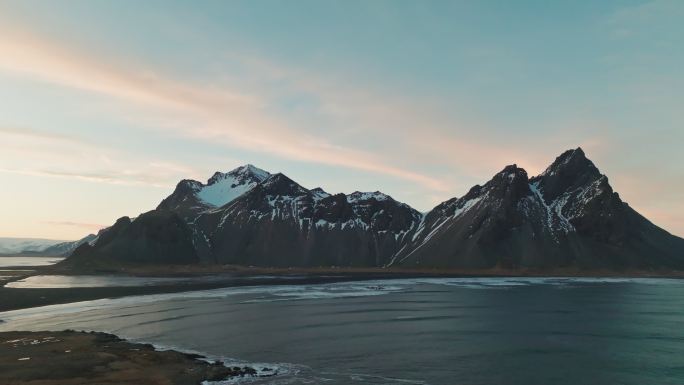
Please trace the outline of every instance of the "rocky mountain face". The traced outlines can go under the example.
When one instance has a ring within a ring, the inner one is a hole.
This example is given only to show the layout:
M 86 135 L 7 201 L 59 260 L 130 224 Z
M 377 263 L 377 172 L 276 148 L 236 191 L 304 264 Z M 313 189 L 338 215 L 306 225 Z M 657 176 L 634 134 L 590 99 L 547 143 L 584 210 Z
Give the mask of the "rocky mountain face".
M 464 197 L 449 199 L 424 215 L 380 192 L 331 195 L 319 188 L 308 190 L 281 173 L 272 174 L 249 165 L 224 173 L 217 172 L 206 184 L 184 179 L 157 208 L 132 220 L 125 217 L 99 235 L 97 240 L 80 246 L 72 255 L 79 260 L 102 258 L 139 263 L 197 263 L 269 266 L 447 267 L 456 268 L 555 268 L 560 267 L 626 269 L 684 268 L 684 241 L 655 226 L 624 203 L 580 148 L 563 153 L 541 175 L 530 178 L 524 170 L 514 165 L 508 166 L 482 186 L 474 186 Z
M 562 153 L 540 176 L 529 178 L 526 172 L 515 165 L 508 166 L 483 186 L 475 186 L 464 197 L 444 202 L 428 213 L 404 250 L 398 253 L 394 263 L 405 266 L 428 266 L 474 268 L 500 267 L 505 268 L 534 267 L 541 268 L 564 267 L 619 269 L 684 268 L 684 240 L 670 234 L 654 225 L 623 202 L 610 186 L 607 180 L 579 148 Z
M 217 172 L 210 178 L 206 184 L 193 180 L 182 180 L 171 195 L 163 200 L 157 208 L 159 210 L 173 211 L 185 218 L 191 218 L 203 211 L 211 208 L 224 206 L 270 177 L 270 173 L 250 165 L 245 165 L 227 173 Z
M 224 174 L 217 172 L 206 184 L 191 180 L 182 180 L 171 195 L 162 201 L 158 208 L 142 215 L 134 220 L 124 217 L 104 232 L 94 244 L 81 247 L 73 254 L 80 259 L 90 256 L 142 263 L 192 263 L 235 264 L 269 266 L 384 266 L 390 261 L 411 229 L 416 227 L 423 216 L 417 211 L 381 192 L 331 195 L 319 188 L 306 189 L 282 174 L 271 174 L 248 164 Z
M 85 243 L 78 247 L 67 259 L 71 263 L 89 263 L 91 259 L 96 258 L 131 263 L 151 263 L 184 264 L 200 262 L 191 237 L 192 231 L 190 227 L 179 215 L 172 211 L 162 210 L 154 210 L 143 214 L 132 220 L 128 217 L 123 217 L 117 220 L 115 224 L 100 233 L 97 240 L 93 243 Z
M 387 263 L 401 244 L 403 237 L 420 221 L 421 213 L 381 193 L 360 193 L 331 195 L 320 189 L 308 190 L 282 174 L 275 174 L 227 206 L 205 212 L 199 215 L 193 223 L 198 234 L 196 240 L 210 262 L 270 266 L 380 266 Z

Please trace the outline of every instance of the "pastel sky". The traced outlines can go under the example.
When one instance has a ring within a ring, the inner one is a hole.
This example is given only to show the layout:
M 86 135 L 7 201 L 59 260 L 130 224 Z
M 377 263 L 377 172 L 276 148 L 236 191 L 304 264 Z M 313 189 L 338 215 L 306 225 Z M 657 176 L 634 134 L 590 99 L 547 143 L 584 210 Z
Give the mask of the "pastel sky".
M 247 162 L 273 172 L 281 171 L 308 188 L 320 186 L 329 192 L 382 191 L 423 211 L 448 198 L 463 195 L 472 185 L 484 182 L 508 164 L 516 163 L 535 176 L 564 150 L 581 146 L 626 201 L 653 222 L 682 237 L 684 229 L 684 0 L 570 1 L 377 1 L 186 1 L 88 0 L 80 1 L 0 0 L 0 236 L 77 239 L 125 215 L 134 216 L 155 207 L 183 177 L 206 181 L 215 170 L 227 171 Z

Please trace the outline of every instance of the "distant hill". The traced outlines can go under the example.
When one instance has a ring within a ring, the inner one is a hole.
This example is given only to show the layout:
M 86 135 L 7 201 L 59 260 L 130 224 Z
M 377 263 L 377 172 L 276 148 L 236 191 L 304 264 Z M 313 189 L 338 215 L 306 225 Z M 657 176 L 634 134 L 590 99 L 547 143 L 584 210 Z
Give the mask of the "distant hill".
M 424 214 L 382 192 L 356 192 L 352 194 L 331 194 L 319 188 L 307 189 L 281 173 L 272 174 L 251 165 L 242 166 L 227 173 L 217 172 L 205 183 L 184 179 L 157 208 L 134 219 L 123 217 L 93 240 L 79 246 L 65 264 L 78 264 L 103 260 L 130 263 L 175 263 L 233 264 L 286 267 L 321 266 L 467 268 L 490 268 L 667 269 L 684 269 L 684 239 L 672 235 L 653 224 L 625 203 L 609 184 L 608 180 L 585 155 L 581 148 L 563 152 L 541 175 L 532 177 L 515 165 L 508 166 L 483 185 L 473 186 L 466 195 L 446 201 Z
M 56 240 L 33 238 L 14 238 L 0 237 L 0 255 L 21 254 L 32 254 L 41 253 L 46 249 L 52 246 L 66 241 L 60 240 Z
M 0 255 L 36 255 L 65 256 L 69 255 L 80 245 L 87 242 L 91 242 L 97 238 L 96 234 L 91 234 L 77 241 L 54 240 L 33 238 L 4 238 L 0 237 Z

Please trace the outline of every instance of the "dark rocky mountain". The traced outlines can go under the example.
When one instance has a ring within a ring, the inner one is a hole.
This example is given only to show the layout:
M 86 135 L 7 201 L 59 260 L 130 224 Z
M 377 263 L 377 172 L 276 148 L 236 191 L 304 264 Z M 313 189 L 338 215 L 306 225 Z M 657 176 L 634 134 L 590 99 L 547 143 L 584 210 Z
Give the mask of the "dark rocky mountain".
M 190 218 L 207 209 L 226 205 L 236 198 L 253 188 L 258 184 L 270 177 L 270 173 L 248 164 L 237 168 L 227 173 L 217 172 L 204 184 L 194 180 L 183 180 L 179 182 L 172 194 L 161 202 L 157 209 L 162 210 L 173 211 L 185 218 Z
M 158 208 L 131 220 L 125 216 L 103 233 L 93 245 L 85 245 L 74 252 L 72 261 L 100 258 L 139 263 L 190 263 L 235 264 L 271 266 L 381 266 L 389 263 L 410 230 L 416 227 L 422 216 L 418 211 L 380 192 L 331 195 L 320 188 L 308 190 L 281 173 L 272 175 L 248 164 L 224 174 L 218 172 L 205 184 L 191 180 L 182 180 L 171 195 L 162 201 Z
M 380 192 L 329 195 L 320 189 L 308 190 L 282 174 L 275 174 L 230 204 L 215 210 L 209 210 L 200 214 L 194 222 L 195 228 L 200 234 L 196 239 L 201 249 L 209 251 L 205 256 L 209 262 L 221 263 L 276 266 L 380 266 L 389 262 L 402 243 L 404 237 L 420 220 L 422 214 Z
M 157 208 L 132 220 L 125 217 L 99 235 L 95 242 L 83 243 L 68 260 L 84 263 L 102 259 L 136 263 L 194 263 L 272 266 L 444 267 L 459 268 L 547 268 L 570 267 L 584 269 L 684 269 L 684 241 L 655 226 L 624 203 L 580 148 L 563 153 L 541 175 L 530 178 L 524 170 L 514 165 L 508 166 L 482 186 L 474 186 L 464 197 L 447 200 L 424 215 L 380 192 L 332 195 L 319 188 L 308 190 L 281 173 L 271 174 L 248 164 L 224 174 L 218 172 L 206 183 L 184 179 Z
M 164 210 L 154 210 L 143 214 L 132 220 L 128 217 L 119 218 L 116 223 L 101 233 L 93 244 L 85 243 L 80 246 L 67 258 L 69 263 L 86 264 L 93 263 L 94 258 L 130 263 L 149 263 L 186 264 L 200 262 L 193 244 L 191 227 L 175 212 Z
M 510 268 L 531 267 L 535 268 L 574 267 L 582 269 L 633 269 L 684 268 L 684 240 L 670 234 L 654 225 L 622 201 L 609 184 L 607 180 L 579 148 L 562 153 L 541 175 L 529 179 L 526 171 L 514 165 L 508 166 L 483 186 L 475 186 L 464 197 L 444 202 L 427 214 L 405 249 L 397 254 L 394 264 L 405 266 L 424 266 L 474 268 Z

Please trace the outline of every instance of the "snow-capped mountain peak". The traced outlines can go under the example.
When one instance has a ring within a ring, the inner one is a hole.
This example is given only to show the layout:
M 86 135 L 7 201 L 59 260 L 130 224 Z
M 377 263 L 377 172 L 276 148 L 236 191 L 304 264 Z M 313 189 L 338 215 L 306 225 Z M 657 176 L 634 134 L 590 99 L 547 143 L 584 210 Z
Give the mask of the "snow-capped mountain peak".
M 377 201 L 383 201 L 392 199 L 390 196 L 379 191 L 371 192 L 364 192 L 356 191 L 351 194 L 347 196 L 347 202 L 352 203 L 374 199 Z
M 226 205 L 272 176 L 270 173 L 252 165 L 248 164 L 236 168 L 226 173 L 216 171 L 206 184 L 193 180 L 182 180 L 171 195 L 162 201 L 158 209 L 178 210 L 184 217 L 186 212 L 195 212 Z
M 320 187 L 316 187 L 318 188 L 311 189 L 310 191 L 314 200 L 317 201 L 330 197 L 332 195 L 325 191 Z
M 236 168 L 226 173 L 218 171 L 208 180 L 207 185 L 212 185 L 216 183 L 219 183 L 227 179 L 237 184 L 241 184 L 254 182 L 258 183 L 265 180 L 271 176 L 269 172 L 249 164 L 247 164 Z
M 530 178 L 525 170 L 514 164 L 506 167 L 484 184 L 474 186 L 463 196 L 445 201 L 424 215 L 380 192 L 358 192 L 332 195 L 319 188 L 308 190 L 283 174 L 270 174 L 251 165 L 242 166 L 228 173 L 217 173 L 205 184 L 190 180 L 181 181 L 174 192 L 159 207 L 135 220 L 126 220 L 103 234 L 94 245 L 88 243 L 73 252 L 86 256 L 93 254 L 112 255 L 112 247 L 119 247 L 119 255 L 129 256 L 131 247 L 139 247 L 138 256 L 130 258 L 151 261 L 164 260 L 171 251 L 183 249 L 188 252 L 175 254 L 189 263 L 195 261 L 266 266 L 411 266 L 475 268 L 564 267 L 670 268 L 684 266 L 684 240 L 673 236 L 649 222 L 623 202 L 594 164 L 578 148 L 562 153 L 541 175 Z M 167 233 L 168 237 L 150 236 L 159 231 Z M 139 242 L 140 237 L 147 238 L 148 243 Z

